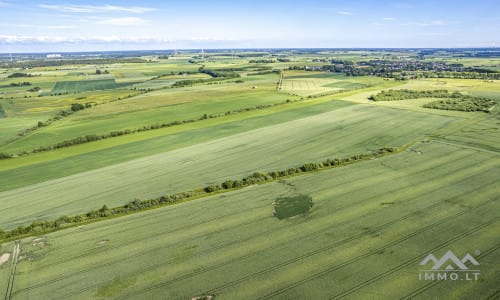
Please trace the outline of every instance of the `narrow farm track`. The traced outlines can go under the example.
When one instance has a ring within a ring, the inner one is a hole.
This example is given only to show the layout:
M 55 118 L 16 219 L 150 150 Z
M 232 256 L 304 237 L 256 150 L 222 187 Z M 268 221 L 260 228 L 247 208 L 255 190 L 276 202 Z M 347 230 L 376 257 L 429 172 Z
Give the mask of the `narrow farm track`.
M 5 300 L 10 300 L 12 297 L 12 295 L 14 287 L 14 281 L 16 273 L 16 270 L 21 249 L 20 248 L 20 243 L 19 241 L 15 241 L 15 242 L 12 254 L 12 260 L 9 271 L 9 277 L 5 296 Z
M 408 294 L 401 298 L 401 300 L 409 300 L 414 298 L 420 295 L 426 291 L 440 284 L 442 282 L 438 281 L 432 281 L 417 289 Z M 480 255 L 476 256 L 476 259 L 480 260 L 497 251 L 500 249 L 500 244 L 496 244 L 496 245 L 482 252 L 481 253 Z M 494 299 L 498 299 L 494 297 L 500 297 L 500 290 L 498 290 L 498 291 L 488 297 L 486 300 Z

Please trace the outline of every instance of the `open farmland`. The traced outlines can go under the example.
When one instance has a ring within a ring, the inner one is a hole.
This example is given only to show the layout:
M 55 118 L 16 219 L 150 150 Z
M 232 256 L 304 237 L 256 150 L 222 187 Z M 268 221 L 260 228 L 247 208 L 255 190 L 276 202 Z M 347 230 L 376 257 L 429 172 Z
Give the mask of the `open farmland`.
M 0 293 L 7 299 L 382 299 L 497 299 L 499 295 L 500 223 L 499 173 L 500 83 L 493 70 L 499 58 L 460 58 L 477 52 L 470 50 L 434 52 L 420 49 L 327 49 L 215 50 L 192 50 L 67 54 L 56 60 L 30 53 L 13 60 L 0 56 Z M 437 262 L 450 251 L 457 256 L 441 268 L 449 275 L 459 268 L 464 280 L 424 280 L 420 277 L 432 271 L 432 264 L 420 265 L 431 253 Z M 448 99 L 474 101 L 482 97 L 482 111 L 457 111 L 427 108 L 427 104 Z M 392 101 L 372 101 L 380 94 Z M 468 279 L 479 270 L 478 280 Z
M 254 130 L 207 142 L 94 170 L 23 187 L 0 193 L 3 200 L 3 207 L 0 211 L 3 227 L 12 227 L 30 220 L 83 212 L 104 205 L 113 206 L 140 198 L 151 198 L 163 194 L 182 191 L 233 178 L 239 178 L 256 171 L 270 171 L 307 162 L 318 161 L 332 157 L 339 157 L 375 150 L 385 146 L 401 147 L 427 133 L 453 122 L 452 118 L 358 105 L 338 109 L 304 118 Z M 75 167 L 75 161 L 85 166 L 92 161 L 83 155 L 61 160 L 56 164 L 34 165 L 2 172 L 5 187 L 29 182 L 30 178 L 39 180 L 45 177 L 44 173 L 53 176 Z M 102 162 L 129 151 L 133 145 L 138 152 L 149 144 L 163 145 L 171 136 L 166 136 L 101 151 L 89 156 Z M 279 143 L 273 142 L 278 134 L 284 140 Z M 188 137 L 193 137 L 194 133 L 190 131 Z M 365 137 L 369 131 L 371 139 Z
M 283 81 L 281 87 L 281 91 L 302 96 L 312 96 L 326 94 L 331 94 L 351 90 L 358 89 L 382 83 L 382 79 L 366 78 L 355 78 L 339 75 L 335 73 L 314 72 L 314 74 L 306 74 L 312 72 L 285 72 Z
M 117 87 L 114 79 L 101 79 L 99 80 L 95 79 L 93 80 L 69 81 L 65 81 L 57 82 L 51 92 L 52 94 L 67 93 L 75 93 L 89 91 L 100 90 L 113 89 Z
M 498 274 L 493 271 L 500 256 L 499 243 L 494 237 L 500 228 L 497 175 L 500 165 L 496 154 L 433 143 L 420 143 L 403 153 L 338 169 L 334 169 L 152 211 L 141 214 L 67 230 L 22 241 L 23 259 L 19 261 L 12 299 L 39 297 L 86 299 L 108 297 L 124 299 L 138 296 L 155 298 L 184 299 L 205 294 L 214 295 L 219 299 L 251 298 L 256 299 L 304 297 L 324 298 L 337 297 L 360 298 L 375 294 L 381 298 L 399 298 L 412 295 L 422 299 L 438 297 L 443 289 L 453 289 L 465 296 L 486 298 L 497 291 Z M 476 283 L 450 282 L 432 283 L 418 280 L 419 261 L 429 253 L 442 255 L 448 248 L 460 253 L 470 252 L 469 245 L 481 250 L 481 281 Z M 309 194 L 315 204 L 307 214 L 292 219 L 280 220 L 272 216 L 272 200 L 284 195 L 292 195 L 298 193 Z

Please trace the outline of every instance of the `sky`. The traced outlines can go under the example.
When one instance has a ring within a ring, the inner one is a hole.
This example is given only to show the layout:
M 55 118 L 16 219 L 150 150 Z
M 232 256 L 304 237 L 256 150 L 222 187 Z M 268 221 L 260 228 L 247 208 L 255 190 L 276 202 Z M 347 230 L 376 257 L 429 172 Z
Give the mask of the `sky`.
M 93 51 L 116 50 L 136 50 L 242 48 L 413 48 L 500 47 L 500 0 L 463 1 L 459 0 L 379 1 L 355 0 L 348 1 L 324 0 L 293 1 L 269 0 L 235 1 L 205 0 L 149 1 L 70 1 L 30 1 L 0 0 L 0 53 Z

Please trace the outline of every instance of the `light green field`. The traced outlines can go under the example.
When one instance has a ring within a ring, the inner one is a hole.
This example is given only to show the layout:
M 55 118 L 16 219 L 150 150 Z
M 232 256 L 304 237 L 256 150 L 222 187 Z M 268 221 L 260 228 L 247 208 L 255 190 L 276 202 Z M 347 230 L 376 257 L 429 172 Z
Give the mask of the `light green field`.
M 99 299 L 106 297 L 122 299 L 145 298 L 187 299 L 204 294 L 213 294 L 219 299 L 325 299 L 336 297 L 382 299 L 393 299 L 412 296 L 418 299 L 438 299 L 445 290 L 460 299 L 484 299 L 498 291 L 497 263 L 500 258 L 500 244 L 495 234 L 500 230 L 498 191 L 498 169 L 500 165 L 496 154 L 432 143 L 417 145 L 403 153 L 353 165 L 289 179 L 283 182 L 251 187 L 239 191 L 72 229 L 22 241 L 22 260 L 18 263 L 12 298 Z M 419 262 L 431 253 L 440 258 L 450 248 L 460 257 L 470 252 L 480 263 L 480 280 L 472 282 L 456 281 L 418 281 Z M 295 193 L 310 194 L 315 204 L 308 214 L 287 220 L 279 220 L 272 216 L 272 199 Z
M 335 73 L 325 72 L 313 72 L 291 71 L 286 71 L 281 87 L 281 91 L 302 96 L 311 96 L 321 94 L 325 94 L 349 90 L 358 89 L 382 83 L 384 81 L 380 78 L 356 77 L 349 77 Z
M 119 164 L 0 193 L 3 203 L 0 213 L 2 222 L 0 226 L 11 227 L 30 220 L 84 212 L 104 205 L 115 206 L 137 198 L 151 198 L 163 194 L 182 191 L 220 182 L 226 179 L 243 177 L 255 171 L 270 171 L 314 161 L 373 151 L 385 146 L 402 146 L 453 122 L 452 118 L 360 105 L 337 109 L 332 111 L 239 134 Z M 3 189 L 10 189 L 33 180 L 40 180 L 48 175 L 59 177 L 67 170 L 78 170 L 81 163 L 86 167 L 93 162 L 77 156 L 47 164 L 36 165 L 4 171 L 0 179 Z M 116 148 L 90 154 L 93 159 L 102 163 L 116 156 L 127 156 L 127 150 L 132 148 L 140 152 L 149 147 L 147 141 Z M 157 145 L 168 145 L 169 135 L 148 141 Z M 187 138 L 192 138 L 195 132 L 190 132 Z
M 121 101 L 112 102 L 86 109 L 70 116 L 50 126 L 41 129 L 8 145 L 0 147 L 0 152 L 17 153 L 24 150 L 29 151 L 42 146 L 52 145 L 77 136 L 83 136 L 89 134 L 106 134 L 115 130 L 135 129 L 158 123 L 168 123 L 190 119 L 197 119 L 206 114 L 216 114 L 234 110 L 268 104 L 283 103 L 288 99 L 293 100 L 298 98 L 290 95 L 276 92 L 274 80 L 276 76 L 267 76 L 258 82 L 257 89 L 252 89 L 256 82 L 242 84 L 234 83 L 207 85 L 162 90 L 156 91 Z

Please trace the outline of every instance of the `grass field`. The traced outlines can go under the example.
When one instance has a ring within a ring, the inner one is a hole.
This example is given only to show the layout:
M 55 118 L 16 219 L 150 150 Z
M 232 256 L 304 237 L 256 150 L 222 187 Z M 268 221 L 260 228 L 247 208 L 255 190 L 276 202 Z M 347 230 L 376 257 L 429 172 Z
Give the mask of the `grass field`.
M 167 136 L 85 155 L 72 157 L 53 163 L 36 165 L 4 171 L 1 176 L 2 188 L 8 189 L 42 181 L 47 175 L 57 179 L 0 193 L 3 203 L 0 213 L 3 227 L 10 227 L 34 219 L 39 219 L 86 211 L 103 205 L 114 206 L 139 198 L 147 198 L 204 186 L 208 184 L 220 182 L 226 179 L 243 177 L 255 171 L 270 171 L 307 162 L 373 151 L 385 146 L 401 146 L 454 121 L 450 118 L 394 110 L 361 105 L 342 108 L 293 121 L 286 122 L 207 142 L 90 171 L 67 177 L 62 177 L 68 169 L 78 173 L 80 164 L 87 168 L 96 161 L 109 164 L 114 157 L 127 157 L 126 153 L 149 148 L 149 144 L 164 147 L 172 137 Z M 197 133 L 190 131 L 185 138 L 192 139 Z M 274 142 L 278 134 L 282 142 Z M 180 144 L 174 135 L 174 144 Z
M 37 297 L 57 299 L 89 299 L 105 297 L 124 299 L 140 297 L 153 298 L 186 299 L 205 294 L 216 295 L 217 299 L 232 299 L 349 298 L 392 299 L 413 296 L 419 299 L 439 298 L 443 289 L 452 290 L 460 298 L 485 298 L 497 292 L 498 275 L 495 271 L 500 254 L 500 245 L 494 234 L 500 229 L 497 174 L 500 166 L 495 155 L 459 147 L 451 147 L 436 143 L 424 143 L 398 155 L 273 183 L 122 218 L 76 228 L 22 241 L 22 260 L 18 263 L 12 299 L 23 299 Z M 481 280 L 477 282 L 427 282 L 418 280 L 419 262 L 430 253 L 441 256 L 449 249 L 461 256 L 479 249 Z M 298 192 L 310 195 L 315 203 L 308 215 L 280 221 L 272 216 L 272 199 Z
M 60 93 L 76 93 L 81 92 L 98 90 L 113 89 L 117 87 L 114 79 L 95 79 L 91 80 L 69 81 L 63 81 L 57 82 L 51 92 L 51 93 L 55 94 Z

